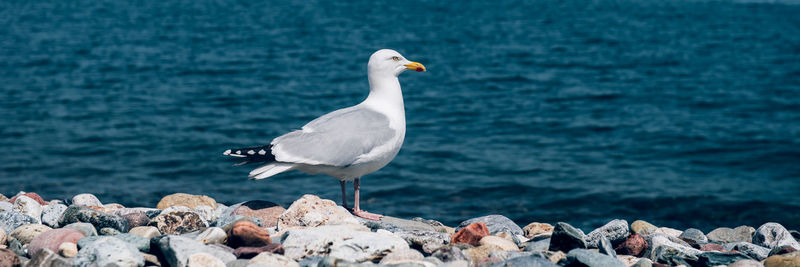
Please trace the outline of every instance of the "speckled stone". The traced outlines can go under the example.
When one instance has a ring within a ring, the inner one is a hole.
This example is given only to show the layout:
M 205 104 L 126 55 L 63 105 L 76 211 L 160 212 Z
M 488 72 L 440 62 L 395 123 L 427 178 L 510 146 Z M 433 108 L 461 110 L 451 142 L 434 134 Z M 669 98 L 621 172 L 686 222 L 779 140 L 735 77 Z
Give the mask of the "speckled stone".
M 150 225 L 157 227 L 160 232 L 164 234 L 180 234 L 192 232 L 208 226 L 202 218 L 198 214 L 191 211 L 174 211 L 176 212 L 162 213 L 151 221 Z
M 59 220 L 59 225 L 66 225 L 77 222 L 83 222 L 92 224 L 98 231 L 105 227 L 113 228 L 121 232 L 127 232 L 129 229 L 126 221 L 121 217 L 109 214 L 89 208 L 81 206 L 74 205 L 69 207 L 68 207 Z
M 16 239 L 23 245 L 28 244 L 36 237 L 42 233 L 53 229 L 45 225 L 37 224 L 28 224 L 19 227 L 10 233 L 9 237 Z
M 7 211 L 5 212 L 0 212 L 0 226 L 6 233 L 10 233 L 18 227 L 24 225 L 29 224 L 33 224 L 37 223 L 37 220 L 27 215 L 14 211 Z

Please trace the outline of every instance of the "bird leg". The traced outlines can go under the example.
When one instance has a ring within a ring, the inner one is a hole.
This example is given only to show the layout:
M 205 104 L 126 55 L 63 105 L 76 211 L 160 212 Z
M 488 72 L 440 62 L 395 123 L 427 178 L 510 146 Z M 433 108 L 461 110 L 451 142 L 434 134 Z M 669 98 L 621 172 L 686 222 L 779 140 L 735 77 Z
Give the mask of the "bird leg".
M 355 203 L 353 211 L 353 214 L 362 218 L 370 220 L 378 221 L 383 215 L 376 214 L 370 213 L 366 211 L 360 209 L 359 202 L 359 200 L 360 178 L 356 178 L 354 181 L 354 185 Z
M 342 194 L 342 205 L 344 208 L 349 210 L 347 202 L 346 193 L 346 187 L 345 189 L 346 182 L 344 181 L 340 181 L 341 190 Z

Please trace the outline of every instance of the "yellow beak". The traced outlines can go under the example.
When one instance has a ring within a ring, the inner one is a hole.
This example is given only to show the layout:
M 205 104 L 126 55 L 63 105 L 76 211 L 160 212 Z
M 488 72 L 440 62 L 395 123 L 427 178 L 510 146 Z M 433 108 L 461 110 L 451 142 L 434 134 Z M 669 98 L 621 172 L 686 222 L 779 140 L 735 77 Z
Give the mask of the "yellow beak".
M 407 69 L 416 70 L 414 71 L 421 72 L 426 71 L 426 70 L 425 66 L 420 63 L 412 61 L 410 64 L 404 65 Z

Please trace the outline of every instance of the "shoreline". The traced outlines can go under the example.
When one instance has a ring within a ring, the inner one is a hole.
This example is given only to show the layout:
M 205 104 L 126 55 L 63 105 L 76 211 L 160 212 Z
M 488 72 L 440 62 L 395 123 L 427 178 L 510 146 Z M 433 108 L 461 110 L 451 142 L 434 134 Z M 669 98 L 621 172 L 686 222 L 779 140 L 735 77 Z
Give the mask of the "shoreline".
M 0 266 L 105 266 L 112 263 L 121 266 L 424 266 L 661 266 L 800 266 L 800 232 L 770 222 L 759 226 L 740 226 L 734 229 L 721 227 L 707 233 L 693 228 L 682 230 L 656 226 L 640 220 L 630 223 L 617 219 L 587 233 L 564 222 L 532 222 L 524 226 L 518 225 L 503 215 L 490 215 L 469 219 L 457 225 L 446 225 L 428 218 L 405 219 L 386 216 L 379 221 L 369 221 L 354 216 L 333 201 L 306 194 L 286 208 L 268 201 L 254 200 L 228 206 L 215 201 L 212 197 L 179 193 L 164 196 L 155 207 L 125 207 L 119 204 L 105 204 L 92 194 L 75 194 L 69 206 L 59 200 L 44 201 L 38 194 L 21 192 L 10 199 L 0 194 Z

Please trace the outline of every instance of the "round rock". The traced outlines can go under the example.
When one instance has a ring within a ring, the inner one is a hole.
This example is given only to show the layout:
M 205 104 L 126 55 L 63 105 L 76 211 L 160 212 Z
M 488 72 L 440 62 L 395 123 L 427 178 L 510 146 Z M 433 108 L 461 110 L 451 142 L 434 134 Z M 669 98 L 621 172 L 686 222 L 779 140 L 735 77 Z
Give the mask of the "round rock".
M 30 224 L 24 225 L 19 227 L 9 234 L 10 237 L 15 239 L 19 241 L 22 245 L 28 244 L 35 238 L 42 233 L 53 229 L 45 225 L 37 224 Z
M 493 235 L 502 232 L 507 232 L 511 233 L 515 235 L 523 235 L 524 233 L 522 229 L 510 219 L 504 216 L 500 215 L 488 215 L 467 220 L 460 223 L 456 230 L 457 231 L 471 224 L 481 222 L 486 224 L 491 235 Z
M 35 219 L 37 223 L 41 223 L 41 218 L 43 209 L 41 204 L 32 198 L 22 195 L 17 197 L 14 203 L 13 210 L 18 212 L 29 216 Z
M 99 239 L 82 248 L 77 255 L 74 260 L 75 265 L 86 266 L 90 265 L 101 266 L 105 266 L 114 264 L 118 266 L 144 266 L 144 258 L 135 247 L 119 239 L 112 237 L 100 237 Z
M 84 206 L 88 207 L 91 206 L 98 207 L 102 207 L 103 205 L 99 200 L 97 197 L 92 194 L 85 193 L 83 194 L 79 194 L 73 197 L 72 199 L 72 203 L 73 205 Z
M 78 240 L 86 236 L 82 232 L 72 229 L 63 228 L 59 229 L 55 229 L 44 232 L 35 237 L 30 243 L 28 249 L 29 255 L 34 255 L 40 250 L 45 248 L 54 252 L 57 252 L 59 247 L 62 243 L 68 242 L 77 244 Z
M 59 227 L 58 221 L 62 215 L 68 207 L 66 205 L 58 203 L 43 206 L 42 217 L 41 219 L 43 224 L 47 225 L 54 228 Z
M 204 227 L 208 226 L 206 223 L 198 214 L 191 211 L 174 211 L 176 212 L 162 213 L 153 219 L 150 224 L 158 228 L 158 229 L 162 234 L 177 235 L 196 231 Z
M 162 210 L 172 206 L 185 206 L 191 209 L 193 209 L 200 205 L 210 206 L 208 207 L 216 208 L 217 203 L 213 198 L 203 195 L 194 195 L 182 193 L 177 193 L 169 195 L 162 198 L 157 205 L 157 209 L 161 209 Z

